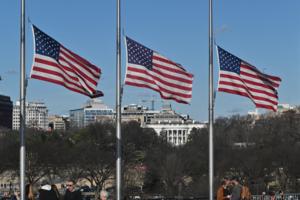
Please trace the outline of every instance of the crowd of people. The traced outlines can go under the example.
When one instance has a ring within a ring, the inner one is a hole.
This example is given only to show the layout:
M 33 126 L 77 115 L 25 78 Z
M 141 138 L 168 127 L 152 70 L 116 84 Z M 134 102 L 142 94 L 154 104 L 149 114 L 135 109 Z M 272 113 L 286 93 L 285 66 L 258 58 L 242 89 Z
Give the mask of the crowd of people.
M 33 190 L 32 184 L 27 184 L 25 188 L 25 200 L 85 200 L 82 195 L 80 190 L 76 188 L 74 180 L 68 180 L 65 185 L 65 189 L 64 194 L 61 194 L 55 184 L 50 184 L 46 181 L 42 181 L 42 182 L 36 196 Z M 226 177 L 222 179 L 220 187 L 217 189 L 217 193 L 216 200 L 251 200 L 251 193 L 248 186 L 242 181 L 237 177 L 229 178 Z M 5 192 L 1 200 L 20 200 L 20 193 L 9 194 L 9 192 Z M 284 195 L 282 191 L 279 191 L 279 197 L 281 197 L 276 199 L 275 192 L 270 192 L 268 200 L 274 200 L 278 199 L 280 200 L 284 200 Z M 95 200 L 108 200 L 109 195 L 107 191 L 103 190 L 99 193 L 99 197 Z M 260 200 L 265 200 L 266 193 L 264 191 Z
M 221 182 L 221 186 L 218 188 L 217 193 L 217 200 L 250 200 L 251 198 L 251 194 L 248 186 L 245 185 L 245 183 L 241 183 L 240 179 L 237 177 L 233 177 L 232 179 L 226 178 L 224 178 Z
M 55 184 L 50 184 L 46 181 L 42 181 L 40 189 L 38 191 L 38 196 L 34 195 L 33 189 L 31 184 L 26 185 L 25 192 L 25 199 L 28 200 L 79 200 L 83 200 L 83 197 L 80 190 L 75 188 L 75 181 L 71 180 L 68 180 L 65 185 L 66 187 L 64 194 L 61 194 Z M 100 193 L 99 199 L 97 200 L 107 200 L 108 198 L 108 192 L 104 190 L 103 189 Z

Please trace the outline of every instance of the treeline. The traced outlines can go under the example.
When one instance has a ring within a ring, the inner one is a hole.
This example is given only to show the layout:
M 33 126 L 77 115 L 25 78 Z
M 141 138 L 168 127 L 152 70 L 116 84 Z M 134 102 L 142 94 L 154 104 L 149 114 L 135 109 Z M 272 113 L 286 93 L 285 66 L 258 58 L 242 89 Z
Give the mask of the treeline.
M 234 116 L 216 119 L 214 126 L 214 148 L 215 186 L 217 187 L 223 176 L 239 176 L 250 188 L 253 194 L 259 193 L 270 190 L 282 190 L 288 192 L 300 192 L 299 180 L 300 176 L 300 114 L 295 110 L 272 116 L 262 116 L 258 119 L 248 116 Z M 208 129 L 193 129 L 185 146 L 176 147 L 169 144 L 163 136 L 159 138 L 153 129 L 142 129 L 137 122 L 130 122 L 122 124 L 123 182 L 124 194 L 137 193 L 170 195 L 207 196 L 208 192 Z M 65 180 L 71 178 L 76 180 L 85 179 L 100 189 L 104 186 L 105 181 L 114 181 L 115 170 L 116 146 L 115 127 L 113 123 L 98 123 L 79 130 L 71 130 L 64 132 L 43 132 L 35 130 L 26 130 L 26 178 L 29 183 L 36 184 L 44 177 L 53 182 L 58 178 Z M 0 174 L 10 169 L 18 177 L 19 163 L 19 139 L 18 132 L 10 132 L 1 133 L 0 144 Z

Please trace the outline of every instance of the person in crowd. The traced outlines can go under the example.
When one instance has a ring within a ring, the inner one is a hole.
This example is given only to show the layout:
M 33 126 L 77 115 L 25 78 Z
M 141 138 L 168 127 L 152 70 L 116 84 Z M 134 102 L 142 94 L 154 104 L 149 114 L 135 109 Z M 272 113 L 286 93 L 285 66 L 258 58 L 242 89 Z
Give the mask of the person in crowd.
M 242 186 L 241 199 L 244 200 L 250 200 L 251 198 L 251 193 L 249 187 L 247 185 L 245 180 L 243 180 Z
M 19 200 L 20 198 L 20 192 L 16 191 L 12 194 L 11 193 L 11 198 L 9 199 L 14 200 Z
M 279 190 L 280 200 L 284 200 L 285 198 L 284 199 L 284 194 L 282 190 Z
M 9 193 L 8 192 L 4 192 L 2 197 L 1 200 L 9 200 L 10 198 Z
M 54 183 L 53 185 L 52 183 L 51 188 L 55 193 L 56 196 L 58 200 L 61 200 L 61 196 L 57 187 Z
M 231 200 L 241 200 L 241 197 L 242 187 L 239 181 L 239 178 L 237 177 L 233 177 L 232 182 L 231 180 L 232 184 L 232 187 Z
M 218 188 L 217 193 L 217 200 L 229 200 L 230 198 L 230 190 L 229 186 L 230 182 L 228 178 L 224 178 L 221 182 L 221 186 Z
M 265 200 L 266 196 L 266 192 L 262 192 L 261 198 L 259 199 L 264 200 Z
M 100 195 L 100 200 L 107 200 L 108 198 L 108 192 L 105 190 L 101 190 Z
M 17 198 L 15 194 L 11 194 L 9 200 L 17 200 Z
M 270 200 L 276 200 L 276 196 L 274 191 L 271 191 L 270 194 Z
M 75 181 L 73 180 L 68 180 L 66 184 L 66 188 L 67 188 L 64 196 L 64 200 L 82 200 L 82 196 L 80 191 L 75 189 Z
M 25 200 L 35 200 L 33 191 L 32 184 L 27 184 L 25 187 Z
M 45 180 L 43 181 L 42 182 L 41 187 L 39 191 L 39 200 L 59 200 L 56 195 L 54 191 L 52 189 L 51 185 Z

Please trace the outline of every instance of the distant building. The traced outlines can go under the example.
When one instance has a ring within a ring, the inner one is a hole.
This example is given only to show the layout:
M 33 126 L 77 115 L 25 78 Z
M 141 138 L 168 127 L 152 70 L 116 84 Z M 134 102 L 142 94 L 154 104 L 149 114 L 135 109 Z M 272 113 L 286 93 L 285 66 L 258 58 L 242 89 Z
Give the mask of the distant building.
M 0 95 L 0 128 L 3 128 L 12 129 L 12 119 L 13 105 L 12 101 L 11 101 L 9 96 Z
M 161 111 L 155 114 L 153 118 L 148 123 L 154 124 L 163 123 L 181 123 L 186 120 L 187 120 L 187 118 L 182 116 L 182 115 L 177 114 L 172 108 L 170 104 L 165 104 L 164 106 L 163 104 Z
M 233 148 L 246 148 L 253 147 L 257 144 L 256 143 L 250 142 L 236 142 L 232 144 Z
M 295 109 L 295 107 L 288 104 L 278 104 L 277 108 L 277 112 L 281 113 L 284 112 Z
M 142 124 L 149 123 L 154 116 L 154 115 L 159 113 L 160 111 L 153 110 L 149 110 L 148 107 L 143 106 L 135 104 L 131 104 L 123 107 L 122 112 L 122 122 L 131 121 L 136 121 Z
M 172 110 L 171 105 L 164 105 L 162 109 L 159 113 L 154 114 L 153 118 L 151 118 L 150 122 L 148 122 L 142 125 L 142 127 L 147 128 L 153 128 L 159 136 L 165 137 L 166 140 L 176 146 L 185 144 L 186 143 L 191 132 L 193 128 L 203 128 L 206 126 L 204 123 L 200 123 L 195 121 L 188 118 L 188 116 L 182 116 L 178 114 L 174 111 Z
M 19 189 L 19 182 L 20 184 L 19 177 L 17 176 L 15 176 L 13 171 L 5 171 L 0 174 L 0 191 L 3 192 L 9 192 L 18 191 Z
M 255 110 L 252 110 L 248 111 L 248 115 L 253 116 L 251 117 L 255 117 L 259 116 L 259 113 L 257 107 Z
M 69 111 L 70 117 L 70 127 L 75 128 L 83 128 L 84 126 L 84 108 L 80 108 L 78 109 L 74 109 Z
M 113 118 L 114 114 L 113 109 L 111 109 L 100 100 L 98 99 L 92 99 L 88 101 L 87 102 L 83 107 L 78 109 L 70 110 L 70 123 L 71 127 L 76 128 L 82 128 L 92 123 L 94 123 L 98 121 L 103 117 L 109 119 Z
M 48 119 L 49 125 L 48 125 L 51 131 L 52 130 L 61 130 L 63 131 L 67 129 L 68 123 L 68 118 L 63 116 L 53 115 L 51 116 L 49 116 Z
M 142 128 L 153 128 L 157 134 L 166 137 L 167 141 L 175 145 L 182 145 L 186 143 L 189 135 L 193 128 L 203 128 L 206 126 L 205 123 L 200 123 L 190 119 L 188 115 L 181 115 L 177 114 L 173 109 L 172 111 L 171 105 L 163 105 L 162 110 L 149 110 L 147 107 L 135 104 L 131 104 L 123 107 L 122 110 L 122 122 L 135 121 L 139 122 Z M 106 106 L 102 101 L 98 100 L 91 100 L 86 103 L 83 107 L 78 109 L 70 110 L 70 121 L 71 127 L 78 128 L 82 128 L 92 123 L 106 121 L 110 121 L 115 120 L 115 112 L 111 109 Z
M 46 130 L 48 129 L 48 110 L 46 106 L 43 102 L 26 102 L 25 105 L 26 122 L 25 123 L 28 128 L 33 128 L 37 129 Z M 13 108 L 13 128 L 14 130 L 18 130 L 20 126 L 20 103 L 21 102 L 17 101 Z
M 257 108 L 253 111 L 248 111 L 248 115 L 249 115 L 254 118 L 252 119 L 258 120 L 263 117 L 275 117 L 277 116 L 293 110 L 293 111 L 298 112 L 296 106 L 293 106 L 289 104 L 278 104 L 276 112 L 270 111 L 270 110 L 263 114 L 261 114 L 259 113 Z

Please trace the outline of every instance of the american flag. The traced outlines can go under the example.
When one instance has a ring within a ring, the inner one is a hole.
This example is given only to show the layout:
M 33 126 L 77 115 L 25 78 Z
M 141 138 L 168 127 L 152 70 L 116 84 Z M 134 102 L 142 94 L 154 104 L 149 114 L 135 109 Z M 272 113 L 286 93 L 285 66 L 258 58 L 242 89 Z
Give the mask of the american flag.
M 279 77 L 272 76 L 265 74 L 261 72 L 255 67 L 248 63 L 233 55 L 218 46 L 219 63 L 220 67 L 219 76 L 218 91 L 226 92 L 247 97 L 253 101 L 257 108 L 262 108 L 269 109 L 275 111 L 277 110 L 278 101 L 278 97 L 277 90 L 280 84 L 281 80 Z
M 34 59 L 33 63 L 30 77 L 36 79 L 54 83 L 63 86 L 72 91 L 83 94 L 92 98 L 103 96 L 102 92 L 96 90 L 97 85 L 100 77 L 101 71 L 98 67 L 92 64 L 83 58 L 69 50 L 62 45 L 54 39 L 49 36 L 33 25 L 33 29 L 35 42 L 35 46 Z
M 193 75 L 187 72 L 181 65 L 174 62 L 166 58 L 154 51 L 131 39 L 126 36 L 127 56 L 127 67 L 125 80 L 125 84 L 139 87 L 148 88 L 157 91 L 163 99 L 170 99 L 174 100 L 179 103 L 190 103 L 192 96 L 192 87 Z

